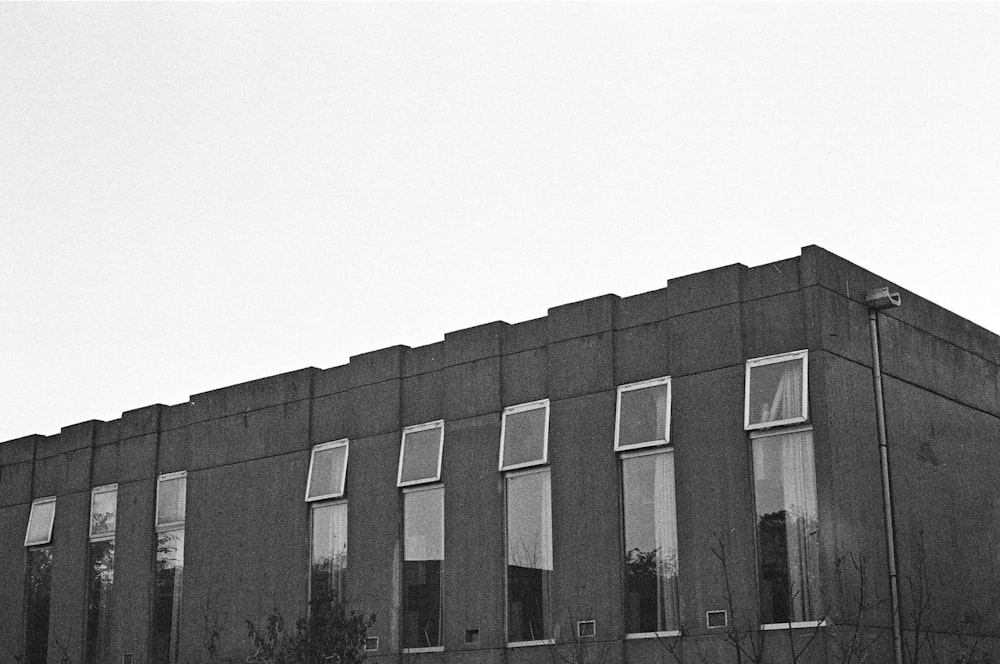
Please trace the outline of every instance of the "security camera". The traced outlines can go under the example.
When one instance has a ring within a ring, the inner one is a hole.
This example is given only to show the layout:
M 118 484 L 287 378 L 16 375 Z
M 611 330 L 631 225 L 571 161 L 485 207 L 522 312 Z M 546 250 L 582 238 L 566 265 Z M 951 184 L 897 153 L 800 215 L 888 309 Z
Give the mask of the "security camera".
M 890 293 L 888 287 L 881 287 L 870 291 L 867 295 L 866 299 L 866 303 L 869 308 L 877 310 L 883 310 L 900 306 L 901 300 L 899 293 Z

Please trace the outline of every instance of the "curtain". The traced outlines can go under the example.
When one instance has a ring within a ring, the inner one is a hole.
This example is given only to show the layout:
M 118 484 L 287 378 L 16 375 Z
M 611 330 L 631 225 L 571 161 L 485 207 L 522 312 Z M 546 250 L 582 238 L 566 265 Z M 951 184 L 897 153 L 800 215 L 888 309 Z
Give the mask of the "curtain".
M 800 359 L 787 363 L 780 376 L 775 394 L 767 413 L 762 421 L 778 421 L 796 418 L 801 416 L 802 394 L 802 364 Z
M 780 435 L 781 470 L 786 518 L 786 541 L 788 557 L 790 608 L 794 620 L 807 620 L 815 616 L 815 584 L 818 578 L 817 548 L 818 533 L 816 493 L 812 431 Z
M 654 455 L 654 528 L 657 550 L 657 584 L 658 624 L 661 629 L 679 629 L 677 586 L 677 532 L 673 454 L 669 452 Z

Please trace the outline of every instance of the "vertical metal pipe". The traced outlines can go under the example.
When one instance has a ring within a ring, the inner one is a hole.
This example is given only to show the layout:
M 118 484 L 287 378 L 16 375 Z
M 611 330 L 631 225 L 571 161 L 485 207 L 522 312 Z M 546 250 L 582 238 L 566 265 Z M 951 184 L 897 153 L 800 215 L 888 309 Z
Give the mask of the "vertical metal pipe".
M 890 606 L 892 622 L 895 664 L 903 664 L 902 641 L 895 538 L 894 533 L 894 515 L 890 479 L 883 390 L 877 317 L 877 311 L 871 307 L 868 313 L 872 352 L 872 364 L 879 447 L 885 532 L 887 545 L 887 555 L 890 589 Z

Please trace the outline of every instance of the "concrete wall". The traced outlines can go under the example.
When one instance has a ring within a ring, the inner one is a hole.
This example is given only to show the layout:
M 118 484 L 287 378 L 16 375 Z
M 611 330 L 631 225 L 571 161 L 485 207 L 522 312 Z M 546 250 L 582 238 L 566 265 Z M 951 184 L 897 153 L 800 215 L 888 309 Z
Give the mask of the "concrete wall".
M 616 386 L 666 375 L 674 377 L 671 431 L 676 466 L 681 612 L 689 658 L 705 652 L 722 663 L 729 655 L 716 630 L 705 628 L 705 611 L 731 608 L 752 617 L 756 590 L 755 529 L 749 440 L 743 428 L 744 365 L 749 358 L 802 349 L 810 350 L 810 393 L 819 505 L 823 602 L 841 623 L 849 621 L 859 580 L 845 561 L 864 560 L 872 594 L 885 595 L 885 563 L 865 290 L 889 283 L 813 246 L 798 257 L 754 268 L 733 265 L 668 281 L 667 288 L 627 298 L 610 295 L 553 308 L 546 317 L 513 325 L 497 322 L 446 334 L 443 341 L 419 348 L 393 347 L 353 357 L 348 365 L 321 370 L 311 368 L 192 396 L 189 403 L 132 410 L 115 421 L 77 424 L 52 437 L 31 437 L 0 444 L 0 660 L 21 650 L 25 528 L 31 498 L 59 495 L 53 545 L 55 557 L 50 661 L 58 661 L 57 638 L 73 661 L 82 661 L 89 489 L 112 481 L 119 484 L 112 656 L 133 652 L 136 664 L 145 661 L 151 607 L 156 476 L 183 469 L 188 472 L 181 657 L 185 662 L 204 659 L 205 622 L 223 627 L 221 650 L 238 654 L 245 648 L 244 619 L 261 620 L 276 607 L 288 617 L 304 612 L 307 591 L 309 507 L 303 500 L 311 446 L 344 437 L 351 440 L 346 492 L 349 508 L 347 597 L 357 609 L 379 617 L 370 634 L 380 636 L 379 661 L 398 662 L 402 500 L 395 482 L 402 427 L 445 419 L 442 479 L 445 487 L 444 652 L 408 657 L 429 662 L 550 662 L 546 648 L 505 648 L 503 476 L 497 470 L 502 408 L 543 398 L 549 399 L 554 557 L 554 612 L 562 634 L 571 633 L 570 617 L 595 619 L 600 640 L 611 639 L 610 661 L 660 662 L 666 654 L 654 640 L 620 642 L 623 629 L 619 465 L 613 448 Z M 904 291 L 904 306 L 881 319 L 902 570 L 913 578 L 919 565 L 941 585 L 934 621 L 943 628 L 965 611 L 996 622 L 997 458 L 1000 343 L 996 337 Z M 717 554 L 724 545 L 736 604 L 728 607 Z M 832 627 L 812 647 L 819 662 L 838 637 Z M 865 623 L 885 628 L 889 615 L 884 604 L 863 616 Z M 479 645 L 465 645 L 466 629 L 480 630 Z M 773 661 L 783 661 L 786 646 L 774 646 Z

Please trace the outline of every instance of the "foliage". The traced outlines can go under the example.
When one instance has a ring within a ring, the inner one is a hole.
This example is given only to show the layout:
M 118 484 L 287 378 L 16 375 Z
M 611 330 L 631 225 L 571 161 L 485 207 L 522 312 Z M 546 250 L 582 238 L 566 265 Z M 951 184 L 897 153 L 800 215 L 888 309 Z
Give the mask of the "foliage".
M 361 662 L 367 631 L 375 622 L 375 615 L 364 616 L 353 611 L 348 612 L 340 602 L 314 602 L 307 617 L 299 618 L 292 627 L 287 625 L 281 613 L 276 608 L 261 627 L 247 620 L 247 634 L 254 649 L 246 661 L 251 664 L 356 664 Z

